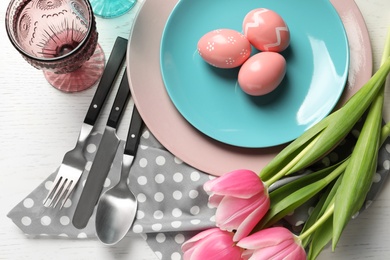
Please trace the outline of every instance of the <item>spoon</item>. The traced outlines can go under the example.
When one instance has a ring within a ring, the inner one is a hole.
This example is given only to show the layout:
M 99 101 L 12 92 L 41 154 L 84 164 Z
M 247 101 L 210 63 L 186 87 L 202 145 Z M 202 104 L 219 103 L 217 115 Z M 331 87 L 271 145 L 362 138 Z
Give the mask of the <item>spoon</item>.
M 121 168 L 121 174 L 119 182 L 115 186 L 103 193 L 98 203 L 95 225 L 97 236 L 101 242 L 107 245 L 113 245 L 120 241 L 128 232 L 134 221 L 137 210 L 137 200 L 135 196 L 128 187 L 127 181 L 131 166 L 135 156 L 139 142 L 139 137 L 141 133 L 142 119 L 136 107 L 134 106 L 127 139 L 125 146 Z

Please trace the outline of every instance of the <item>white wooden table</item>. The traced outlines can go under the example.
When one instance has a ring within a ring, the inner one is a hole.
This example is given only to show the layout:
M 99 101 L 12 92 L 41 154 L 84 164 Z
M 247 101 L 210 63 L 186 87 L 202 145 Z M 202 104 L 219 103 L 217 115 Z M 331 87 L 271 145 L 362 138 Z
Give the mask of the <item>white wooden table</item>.
M 0 63 L 0 259 L 115 259 L 156 260 L 156 256 L 141 238 L 126 239 L 114 247 L 104 246 L 95 240 L 32 239 L 25 236 L 6 216 L 9 210 L 21 200 L 59 166 L 65 153 L 74 146 L 83 120 L 95 88 L 74 94 L 65 94 L 51 87 L 45 80 L 41 72 L 28 65 L 11 45 L 6 35 L 4 23 L 7 0 L 0 0 L 0 40 L 1 44 Z M 320 259 L 389 259 L 390 251 L 390 185 L 387 184 L 372 206 L 355 220 L 350 223 L 343 235 L 335 253 L 328 248 L 321 254 Z M 390 0 L 356 0 L 366 20 L 372 42 L 374 58 L 374 68 L 378 68 L 388 27 L 390 26 Z M 107 59 L 116 36 L 128 37 L 135 13 L 140 5 L 138 2 L 136 8 L 124 16 L 109 20 L 97 18 L 97 24 L 100 35 L 99 42 L 105 51 Z M 385 109 L 385 119 L 390 120 L 390 103 L 388 100 Z M 99 125 L 103 126 L 108 114 L 108 109 L 104 109 Z M 119 136 L 125 139 L 125 129 L 119 129 Z M 388 85 L 385 97 L 390 101 L 390 90 Z M 123 126 L 127 125 L 129 116 L 125 116 Z

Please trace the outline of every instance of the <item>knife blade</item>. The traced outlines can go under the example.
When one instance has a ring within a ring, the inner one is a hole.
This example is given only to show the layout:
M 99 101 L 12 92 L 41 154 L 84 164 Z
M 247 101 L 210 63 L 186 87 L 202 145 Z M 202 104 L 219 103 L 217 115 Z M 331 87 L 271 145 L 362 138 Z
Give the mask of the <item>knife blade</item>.
M 124 74 L 110 112 L 104 132 L 87 178 L 76 208 L 72 221 L 73 225 L 80 230 L 86 226 L 93 212 L 94 208 L 97 203 L 107 176 L 120 143 L 120 140 L 116 133 L 116 129 L 118 125 L 124 110 L 128 102 L 130 95 L 130 90 L 127 81 L 127 74 L 125 69 Z

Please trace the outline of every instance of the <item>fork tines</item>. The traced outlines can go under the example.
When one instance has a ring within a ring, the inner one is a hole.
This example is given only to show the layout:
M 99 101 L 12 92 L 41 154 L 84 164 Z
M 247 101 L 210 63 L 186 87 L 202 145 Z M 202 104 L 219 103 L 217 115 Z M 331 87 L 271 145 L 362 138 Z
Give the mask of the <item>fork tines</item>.
M 55 208 L 61 200 L 62 201 L 59 209 L 62 209 L 73 190 L 76 185 L 77 181 L 71 178 L 67 178 L 58 174 L 57 175 L 48 194 L 43 202 L 44 206 L 47 207 L 51 207 Z

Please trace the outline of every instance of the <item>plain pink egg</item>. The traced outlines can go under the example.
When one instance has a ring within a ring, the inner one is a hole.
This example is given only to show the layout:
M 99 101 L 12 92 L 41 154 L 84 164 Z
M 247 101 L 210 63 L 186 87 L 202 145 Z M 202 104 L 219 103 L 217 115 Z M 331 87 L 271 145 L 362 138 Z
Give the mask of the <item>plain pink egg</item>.
M 245 16 L 243 23 L 243 30 L 245 35 L 253 46 L 257 49 L 263 51 L 269 51 L 280 52 L 284 50 L 289 46 L 290 40 L 290 33 L 287 25 L 281 16 L 277 13 L 271 10 L 263 8 L 259 8 L 251 11 Z
M 251 53 L 251 46 L 248 40 L 244 35 L 237 31 L 230 29 L 219 29 L 206 33 L 198 42 L 198 51 L 201 57 L 208 63 L 213 66 L 220 68 L 232 68 L 237 67 L 243 64 L 249 57 Z
M 258 96 L 264 95 L 269 93 L 274 90 L 279 86 L 285 75 L 286 71 L 286 61 L 284 57 L 280 54 L 275 52 L 261 52 L 254 55 L 247 60 L 242 66 L 239 71 L 238 78 L 238 82 L 243 91 L 249 95 Z

